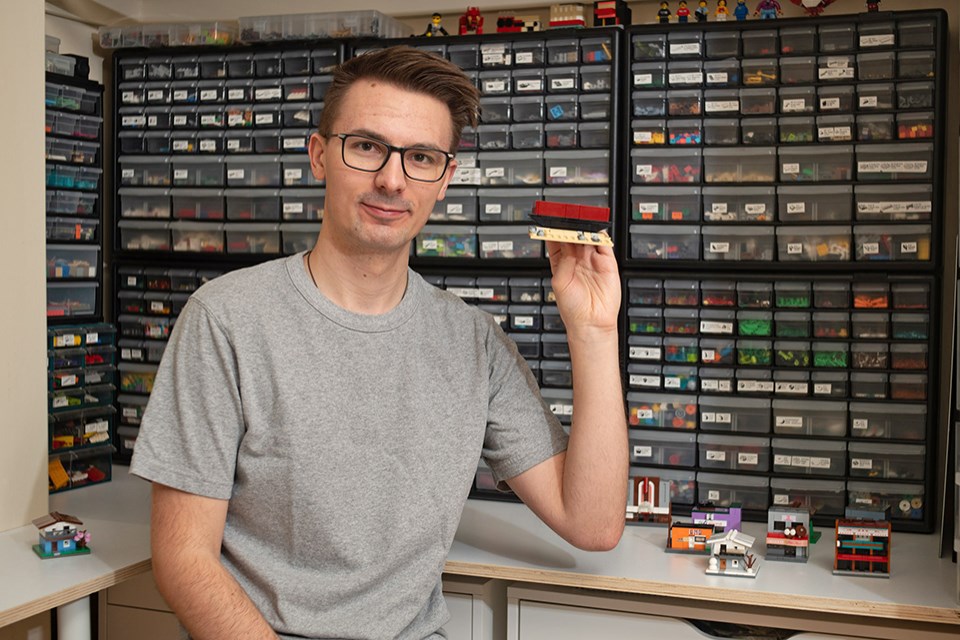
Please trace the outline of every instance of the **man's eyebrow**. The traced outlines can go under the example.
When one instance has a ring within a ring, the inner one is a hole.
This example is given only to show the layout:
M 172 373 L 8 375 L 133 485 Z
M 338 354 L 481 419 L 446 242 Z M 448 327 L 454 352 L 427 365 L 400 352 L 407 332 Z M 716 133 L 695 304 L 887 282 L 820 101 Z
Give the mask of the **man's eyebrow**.
M 350 131 L 349 133 L 368 137 L 387 144 L 393 144 L 386 140 L 384 136 L 379 133 L 369 129 L 364 128 L 361 128 Z M 443 151 L 441 146 L 428 142 L 422 142 L 420 143 L 415 143 L 410 145 L 406 145 L 406 148 L 419 148 Z M 400 145 L 392 145 L 396 147 Z

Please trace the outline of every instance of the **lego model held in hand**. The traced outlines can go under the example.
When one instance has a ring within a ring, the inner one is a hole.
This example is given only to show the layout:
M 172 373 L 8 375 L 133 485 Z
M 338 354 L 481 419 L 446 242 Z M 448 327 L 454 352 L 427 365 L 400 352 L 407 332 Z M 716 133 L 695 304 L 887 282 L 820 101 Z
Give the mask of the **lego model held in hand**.
M 602 246 L 613 246 L 612 240 L 606 230 L 610 225 L 610 209 L 606 207 L 598 207 L 540 201 L 535 201 L 530 217 L 535 224 L 528 229 L 528 236 L 533 239 Z

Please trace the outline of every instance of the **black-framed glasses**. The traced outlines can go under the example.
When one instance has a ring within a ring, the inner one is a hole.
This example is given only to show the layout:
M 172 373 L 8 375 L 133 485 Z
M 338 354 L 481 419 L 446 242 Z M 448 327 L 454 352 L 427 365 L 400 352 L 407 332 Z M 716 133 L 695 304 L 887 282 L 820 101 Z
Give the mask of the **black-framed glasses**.
M 345 165 L 353 169 L 366 172 L 377 172 L 385 166 L 391 154 L 395 152 L 400 154 L 402 168 L 405 175 L 412 180 L 422 182 L 436 182 L 442 179 L 454 155 L 443 150 L 426 147 L 398 147 L 377 139 L 358 134 L 337 133 L 332 135 L 341 140 L 342 159 Z

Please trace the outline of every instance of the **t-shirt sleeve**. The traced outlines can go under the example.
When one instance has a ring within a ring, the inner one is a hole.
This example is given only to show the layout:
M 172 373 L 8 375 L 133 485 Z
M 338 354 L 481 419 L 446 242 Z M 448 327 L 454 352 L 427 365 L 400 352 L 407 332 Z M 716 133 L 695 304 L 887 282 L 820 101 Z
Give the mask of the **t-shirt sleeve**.
M 194 296 L 186 304 L 176 323 L 163 356 L 139 431 L 131 464 L 131 473 L 180 490 L 212 498 L 229 499 L 232 491 L 238 449 L 245 431 L 234 348 L 221 326 L 205 305 Z
M 509 489 L 505 482 L 557 454 L 566 450 L 568 437 L 557 419 L 541 396 L 538 385 L 525 361 L 514 344 L 491 319 L 487 336 L 487 348 L 490 372 L 488 420 L 482 455 L 493 473 L 499 490 Z

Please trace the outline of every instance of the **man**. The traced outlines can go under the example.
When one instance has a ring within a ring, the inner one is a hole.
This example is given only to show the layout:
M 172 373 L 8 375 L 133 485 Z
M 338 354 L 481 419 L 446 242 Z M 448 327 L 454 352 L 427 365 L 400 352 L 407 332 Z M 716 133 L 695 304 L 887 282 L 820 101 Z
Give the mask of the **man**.
M 574 245 L 548 245 L 558 306 L 566 326 L 573 365 L 576 411 L 569 441 L 542 400 L 526 365 L 491 317 L 428 285 L 407 267 L 409 247 L 452 178 L 460 130 L 477 119 L 477 90 L 456 67 L 428 53 L 396 46 L 348 61 L 336 72 L 309 152 L 315 177 L 327 181 L 324 224 L 312 251 L 221 276 L 196 292 L 179 317 L 163 359 L 137 443 L 131 471 L 153 481 L 152 552 L 157 585 L 193 638 L 433 638 L 448 618 L 440 590 L 440 576 L 479 458 L 557 533 L 579 548 L 602 550 L 615 546 L 622 532 L 626 496 L 627 444 L 618 367 L 617 317 L 620 289 L 617 267 L 609 249 Z

